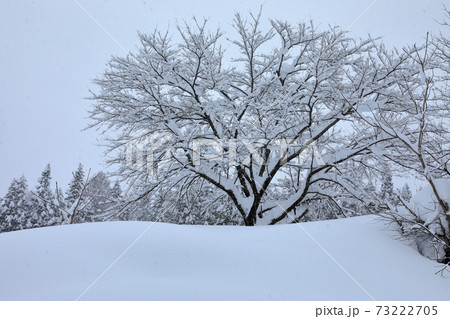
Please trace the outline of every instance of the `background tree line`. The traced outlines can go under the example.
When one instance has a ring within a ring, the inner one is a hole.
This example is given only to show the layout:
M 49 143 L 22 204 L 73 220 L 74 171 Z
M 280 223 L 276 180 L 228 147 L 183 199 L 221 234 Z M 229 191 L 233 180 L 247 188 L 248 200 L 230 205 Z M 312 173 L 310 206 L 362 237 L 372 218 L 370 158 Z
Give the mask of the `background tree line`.
M 31 228 L 83 222 L 103 221 L 102 215 L 109 213 L 114 210 L 122 199 L 122 191 L 119 182 L 112 183 L 104 172 L 100 172 L 93 177 L 86 176 L 82 165 L 80 163 L 77 169 L 73 174 L 73 178 L 64 193 L 56 182 L 56 188 L 52 186 L 51 168 L 48 164 L 38 180 L 37 186 L 33 189 L 29 189 L 27 181 L 24 176 L 12 181 L 5 196 L 0 199 L 0 231 L 5 232 Z

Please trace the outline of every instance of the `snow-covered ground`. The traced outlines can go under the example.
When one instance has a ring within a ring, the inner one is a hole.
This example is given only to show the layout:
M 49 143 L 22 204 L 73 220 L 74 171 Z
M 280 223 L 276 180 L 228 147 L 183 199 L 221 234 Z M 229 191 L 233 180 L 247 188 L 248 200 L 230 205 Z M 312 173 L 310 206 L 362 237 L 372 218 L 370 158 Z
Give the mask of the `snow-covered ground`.
M 423 257 L 404 243 L 393 239 L 394 233 L 388 231 L 371 216 L 339 220 L 289 225 L 259 227 L 185 226 L 157 223 L 83 296 L 82 300 L 370 300 L 369 296 L 305 233 L 302 227 L 313 236 L 353 278 L 377 300 L 450 300 L 450 279 L 435 275 L 440 266 Z M 0 234 L 0 300 L 75 300 L 152 222 L 109 222 L 44 228 Z

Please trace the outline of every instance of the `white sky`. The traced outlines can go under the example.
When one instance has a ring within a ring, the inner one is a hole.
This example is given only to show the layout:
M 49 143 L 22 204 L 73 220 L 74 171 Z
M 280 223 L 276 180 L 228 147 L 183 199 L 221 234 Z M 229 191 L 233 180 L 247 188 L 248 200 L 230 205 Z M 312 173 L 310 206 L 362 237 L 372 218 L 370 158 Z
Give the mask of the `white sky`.
M 95 145 L 100 137 L 96 131 L 81 131 L 87 124 L 86 117 L 90 102 L 85 99 L 89 94 L 88 89 L 96 89 L 90 81 L 101 73 L 111 55 L 124 55 L 123 51 L 72 0 L 35 1 L 27 0 L 1 0 L 0 5 L 0 196 L 4 196 L 12 179 L 24 174 L 33 188 L 45 164 L 51 163 L 54 177 L 64 189 L 71 178 L 71 173 L 80 162 L 95 171 L 102 169 L 103 149 Z M 229 31 L 234 12 L 245 13 L 258 10 L 260 4 L 264 4 L 263 16 L 267 18 L 277 18 L 294 22 L 312 19 L 317 26 L 340 25 L 346 30 L 375 0 L 323 0 L 207 1 L 203 0 L 185 1 L 175 0 L 147 1 L 77 0 L 126 50 L 133 50 L 137 44 L 136 31 L 151 32 L 157 26 L 165 29 L 169 24 L 174 25 L 175 19 L 189 19 L 194 16 L 209 18 L 212 26 L 220 25 L 224 31 Z M 352 35 L 363 36 L 369 33 L 373 36 L 383 36 L 385 44 L 401 46 L 422 41 L 427 31 L 437 32 L 441 28 L 435 20 L 443 20 L 442 5 L 450 6 L 450 0 L 379 0 L 350 30 Z

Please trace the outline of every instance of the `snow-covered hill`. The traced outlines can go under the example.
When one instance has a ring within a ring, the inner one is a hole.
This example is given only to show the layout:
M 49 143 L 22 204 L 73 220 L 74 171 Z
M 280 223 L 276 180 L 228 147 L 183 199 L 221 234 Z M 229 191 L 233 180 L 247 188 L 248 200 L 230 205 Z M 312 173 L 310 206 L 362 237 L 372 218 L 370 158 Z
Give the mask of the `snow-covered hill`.
M 393 239 L 393 233 L 389 232 L 371 216 L 340 220 L 265 227 L 183 226 L 157 223 L 83 296 L 83 300 L 308 300 L 370 300 L 369 296 L 306 233 L 302 227 L 326 249 L 333 258 L 370 294 L 377 300 L 450 300 L 450 279 L 434 274 L 439 269 L 437 264 L 423 257 L 404 243 Z M 152 223 L 142 222 L 110 222 L 45 228 L 0 234 L 0 300 L 74 300 Z

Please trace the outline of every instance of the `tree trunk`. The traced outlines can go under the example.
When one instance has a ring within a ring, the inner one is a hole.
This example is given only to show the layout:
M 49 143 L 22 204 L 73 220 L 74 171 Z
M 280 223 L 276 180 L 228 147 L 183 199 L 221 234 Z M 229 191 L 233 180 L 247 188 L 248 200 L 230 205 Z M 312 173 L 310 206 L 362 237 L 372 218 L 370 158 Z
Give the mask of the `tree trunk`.
M 248 217 L 244 219 L 244 222 L 245 226 L 255 226 L 256 221 L 255 218 L 254 219 L 251 215 L 249 216 Z

